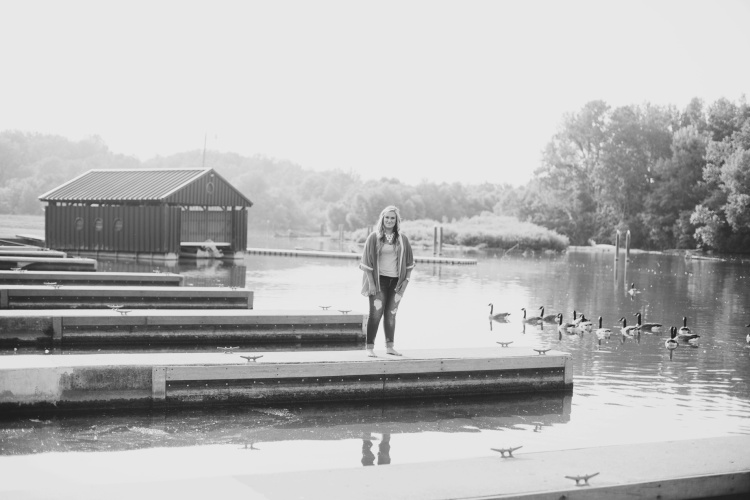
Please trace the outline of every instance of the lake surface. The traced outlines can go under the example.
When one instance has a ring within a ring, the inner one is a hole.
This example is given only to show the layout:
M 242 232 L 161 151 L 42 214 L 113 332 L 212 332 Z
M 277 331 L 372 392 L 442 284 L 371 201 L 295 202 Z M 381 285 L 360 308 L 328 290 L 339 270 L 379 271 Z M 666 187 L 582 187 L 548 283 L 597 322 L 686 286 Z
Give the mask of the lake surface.
M 682 256 L 634 253 L 627 263 L 622 255 L 616 267 L 612 252 L 574 251 L 562 255 L 472 254 L 479 264 L 470 266 L 418 264 L 399 311 L 395 345 L 407 355 L 410 349 L 477 347 L 501 349 L 497 341 L 512 341 L 514 346 L 549 346 L 572 354 L 575 386 L 571 395 L 559 394 L 375 404 L 291 406 L 33 418 L 0 421 L 0 467 L 7 492 L 33 479 L 31 471 L 61 477 L 85 473 L 85 482 L 112 482 L 128 476 L 135 480 L 297 470 L 372 466 L 492 455 L 491 447 L 522 446 L 524 452 L 750 433 L 750 349 L 744 338 L 750 331 L 750 266 L 746 263 L 687 259 Z M 367 300 L 359 294 L 361 275 L 354 260 L 249 255 L 241 267 L 219 263 L 187 263 L 176 269 L 195 285 L 226 285 L 244 276 L 246 287 L 255 291 L 255 309 L 316 309 L 321 306 L 366 312 Z M 537 316 L 542 305 L 546 314 L 562 312 L 569 321 L 574 310 L 595 321 L 600 316 L 614 334 L 600 344 L 593 334 L 559 336 L 553 323 L 542 329 L 521 323 L 522 308 Z M 681 326 L 683 315 L 700 338 L 694 347 L 684 343 L 671 353 L 664 346 L 670 325 Z M 636 312 L 642 312 L 644 322 L 662 322 L 663 332 L 624 338 L 620 333 L 620 317 L 634 325 Z M 329 241 L 306 244 L 293 240 L 255 241 L 249 246 L 290 247 L 341 250 Z M 155 266 L 102 262 L 99 269 L 141 271 Z M 490 301 L 498 312 L 511 312 L 508 323 L 488 321 Z M 385 353 L 382 326 L 376 344 L 376 352 Z M 431 255 L 428 250 L 415 249 L 417 255 Z M 639 293 L 627 293 L 633 282 Z

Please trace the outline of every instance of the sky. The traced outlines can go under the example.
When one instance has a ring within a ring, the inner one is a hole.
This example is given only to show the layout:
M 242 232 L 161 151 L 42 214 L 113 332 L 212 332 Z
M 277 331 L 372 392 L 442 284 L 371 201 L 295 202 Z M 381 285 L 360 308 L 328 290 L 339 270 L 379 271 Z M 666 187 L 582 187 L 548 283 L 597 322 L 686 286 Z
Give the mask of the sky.
M 648 103 L 684 107 L 696 96 L 709 104 L 722 97 L 736 102 L 749 92 L 750 0 L 564 0 L 426 1 L 162 0 L 0 0 L 0 129 L 61 135 L 75 141 L 99 135 L 112 152 L 146 159 L 192 150 L 221 151 L 287 160 L 308 169 L 354 171 L 364 179 L 394 177 L 411 184 L 421 181 L 525 184 L 540 164 L 542 149 L 558 129 L 565 113 L 576 112 L 588 101 L 601 99 L 613 106 Z

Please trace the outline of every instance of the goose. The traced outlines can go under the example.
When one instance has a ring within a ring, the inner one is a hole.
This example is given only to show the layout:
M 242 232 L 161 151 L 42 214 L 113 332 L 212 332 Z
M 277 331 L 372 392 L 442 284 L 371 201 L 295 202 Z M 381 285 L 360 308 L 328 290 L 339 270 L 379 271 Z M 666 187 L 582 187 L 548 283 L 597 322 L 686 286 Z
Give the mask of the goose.
M 622 335 L 629 338 L 633 338 L 635 334 L 638 330 L 637 326 L 627 326 L 627 321 L 625 317 L 621 317 L 623 318 L 620 318 L 620 322 L 622 322 L 623 327 L 622 325 L 621 331 Z
M 563 333 L 570 334 L 575 334 L 574 330 L 576 325 L 572 323 L 563 323 L 563 316 L 562 312 L 557 314 L 558 326 L 558 332 L 562 335 Z
M 662 324 L 658 323 L 642 323 L 642 316 L 640 312 L 635 313 L 637 321 L 637 326 L 639 330 L 644 331 L 648 333 L 657 332 L 661 330 Z
M 587 331 L 591 331 L 593 327 L 593 323 L 589 320 L 587 318 L 586 319 L 584 314 L 581 314 L 580 320 L 579 321 L 577 325 L 578 328 Z
M 557 316 L 556 314 L 544 315 L 545 309 L 544 305 L 539 308 L 540 310 L 540 317 L 542 317 L 543 321 L 549 323 L 556 323 L 557 321 Z
M 678 347 L 678 343 L 676 339 L 677 331 L 676 327 L 672 326 L 670 329 L 670 338 L 665 341 L 665 347 L 670 350 L 674 349 Z
M 541 325 L 543 322 L 543 318 L 540 316 L 527 317 L 527 312 L 525 308 L 520 309 L 523 311 L 523 316 L 522 321 L 525 323 L 536 325 Z
M 494 307 L 493 303 L 489 303 L 490 310 L 489 319 L 491 320 L 502 321 L 506 320 L 510 313 L 507 312 L 494 314 L 493 315 Z
M 611 335 L 611 329 L 602 327 L 602 318 L 603 317 L 599 316 L 598 321 L 598 328 L 595 332 L 595 336 L 596 335 L 598 339 L 609 339 Z
M 698 334 L 692 333 L 689 327 L 687 327 L 687 318 L 683 316 L 683 326 L 678 330 L 677 334 L 677 338 L 680 340 L 689 341 L 700 337 Z

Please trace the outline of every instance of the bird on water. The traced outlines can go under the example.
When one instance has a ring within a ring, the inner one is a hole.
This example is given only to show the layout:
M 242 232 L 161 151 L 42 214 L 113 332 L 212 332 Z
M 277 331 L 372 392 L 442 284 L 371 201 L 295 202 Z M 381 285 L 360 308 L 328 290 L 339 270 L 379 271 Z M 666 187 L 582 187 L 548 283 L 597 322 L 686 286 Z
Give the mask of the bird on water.
M 665 341 L 665 347 L 668 349 L 674 349 L 678 347 L 678 343 L 676 339 L 677 333 L 677 329 L 674 325 L 670 329 L 670 338 Z
M 690 341 L 701 337 L 697 334 L 692 332 L 690 328 L 687 325 L 687 317 L 683 317 L 683 325 L 677 332 L 677 339 L 685 341 Z
M 527 319 L 527 310 L 524 308 L 520 309 L 523 311 L 523 316 L 522 321 L 525 323 L 536 325 L 541 325 L 543 322 L 543 318 L 540 316 L 536 316 L 528 317 Z
M 545 308 L 544 306 L 540 306 L 540 316 L 543 320 L 544 322 L 549 323 L 556 323 L 557 321 L 557 315 L 555 314 L 550 314 L 545 316 L 544 311 L 545 313 Z
M 510 314 L 509 312 L 498 313 L 496 315 L 494 312 L 494 307 L 493 303 L 489 303 L 490 310 L 489 319 L 492 320 L 499 321 L 505 321 Z
M 604 328 L 602 325 L 602 316 L 598 316 L 598 328 L 594 332 L 598 340 L 609 339 L 611 336 L 612 331 L 608 328 Z
M 624 337 L 633 338 L 635 334 L 638 330 L 637 326 L 628 326 L 627 321 L 625 317 L 620 317 L 620 321 L 622 324 L 621 332 Z
M 637 322 L 636 327 L 641 331 L 649 333 L 656 332 L 660 331 L 662 324 L 658 323 L 642 323 L 642 316 L 640 312 L 636 312 L 635 315 Z

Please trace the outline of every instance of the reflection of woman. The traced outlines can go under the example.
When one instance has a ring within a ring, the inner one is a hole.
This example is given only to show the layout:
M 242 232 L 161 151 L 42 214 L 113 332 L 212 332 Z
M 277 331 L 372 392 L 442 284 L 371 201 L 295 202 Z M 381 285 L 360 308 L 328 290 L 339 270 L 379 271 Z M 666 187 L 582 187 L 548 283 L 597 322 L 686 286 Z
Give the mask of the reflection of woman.
M 367 326 L 367 347 L 368 356 L 375 357 L 374 342 L 381 321 L 385 312 L 384 325 L 387 353 L 396 356 L 402 355 L 393 348 L 397 310 L 407 286 L 414 264 L 412 249 L 406 236 L 401 233 L 401 221 L 398 209 L 394 206 L 388 206 L 381 213 L 375 229 L 367 238 L 360 265 L 363 272 L 362 294 L 369 299 L 369 314 Z
M 372 441 L 374 439 L 370 433 L 364 433 L 362 440 L 362 457 L 361 462 L 363 466 L 372 466 L 375 462 L 375 456 L 372 450 L 373 445 Z M 384 433 L 378 446 L 377 465 L 386 465 L 391 463 L 390 452 L 390 433 Z

